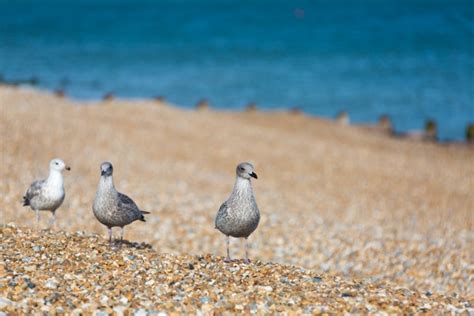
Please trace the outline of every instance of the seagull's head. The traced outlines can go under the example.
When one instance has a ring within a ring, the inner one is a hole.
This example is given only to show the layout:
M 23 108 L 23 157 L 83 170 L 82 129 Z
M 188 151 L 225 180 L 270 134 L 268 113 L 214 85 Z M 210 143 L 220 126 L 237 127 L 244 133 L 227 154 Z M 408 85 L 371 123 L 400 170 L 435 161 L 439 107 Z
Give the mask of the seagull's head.
M 71 170 L 71 168 L 64 163 L 64 161 L 58 158 L 57 158 L 50 160 L 49 166 L 50 170 L 53 170 L 61 172 L 65 170 Z
M 245 162 L 239 164 L 236 169 L 236 173 L 238 177 L 241 177 L 245 179 L 249 179 L 252 177 L 256 179 L 258 178 L 256 172 L 255 174 L 253 165 L 247 162 Z
M 101 170 L 101 176 L 108 177 L 108 176 L 112 176 L 113 172 L 113 167 L 111 163 L 109 162 L 106 162 L 102 163 L 100 168 Z

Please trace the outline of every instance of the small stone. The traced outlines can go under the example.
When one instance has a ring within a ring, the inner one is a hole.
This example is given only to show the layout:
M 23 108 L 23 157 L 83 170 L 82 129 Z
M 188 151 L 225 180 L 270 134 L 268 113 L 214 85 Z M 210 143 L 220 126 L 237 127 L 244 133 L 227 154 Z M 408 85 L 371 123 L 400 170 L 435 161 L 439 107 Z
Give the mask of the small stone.
M 0 297 L 0 308 L 6 308 L 8 306 L 13 304 L 14 303 L 10 300 L 6 298 Z
M 115 306 L 114 308 L 113 306 L 113 311 L 118 315 L 116 316 L 121 316 L 125 315 L 126 309 L 127 311 L 127 307 L 123 306 Z
M 421 308 L 422 311 L 425 312 L 430 310 L 431 309 L 431 305 L 427 303 L 425 303 Z
M 50 307 L 46 305 L 42 306 L 41 306 L 40 310 L 44 313 L 42 314 L 49 314 L 50 310 Z
M 145 284 L 146 286 L 150 286 L 154 285 L 155 281 L 152 279 L 153 280 L 146 281 Z
M 78 308 L 77 308 L 75 309 L 71 312 L 71 315 L 74 316 L 79 316 L 83 314 L 84 314 L 82 310 Z
M 58 293 L 54 293 L 50 295 L 45 298 L 45 304 L 52 304 L 54 303 L 59 299 L 60 295 Z
M 200 298 L 200 302 L 203 304 L 205 304 L 209 303 L 211 299 L 207 296 L 202 297 Z
M 184 296 L 180 294 L 176 295 L 173 297 L 174 300 L 179 302 L 183 300 Z
M 280 277 L 280 282 L 284 283 L 285 284 L 290 284 L 291 283 L 288 279 L 287 277 L 282 277 L 281 279 Z
M 125 305 L 128 304 L 129 301 L 127 297 L 123 296 L 120 298 L 120 302 Z
M 134 316 L 147 316 L 148 314 L 149 313 L 145 310 L 143 309 L 139 309 L 134 312 Z
M 37 285 L 32 282 L 31 281 L 29 278 L 25 278 L 24 280 L 26 284 L 29 289 L 34 289 L 36 286 Z
M 261 290 L 262 290 L 266 292 L 272 292 L 273 290 L 274 289 L 270 286 L 261 286 L 257 287 Z
M 35 252 L 40 252 L 42 249 L 42 247 L 37 245 L 32 247 Z
M 56 313 L 65 313 L 65 311 L 63 307 L 61 306 L 57 306 L 56 309 Z
M 312 281 L 316 283 L 320 283 L 322 280 L 322 278 L 317 276 L 315 277 L 314 278 L 313 276 Z
M 46 287 L 50 289 L 56 289 L 58 287 L 59 283 L 55 278 L 51 278 L 46 281 L 45 286 Z
M 30 265 L 25 267 L 25 271 L 30 272 L 32 272 L 36 271 L 37 268 L 36 265 Z

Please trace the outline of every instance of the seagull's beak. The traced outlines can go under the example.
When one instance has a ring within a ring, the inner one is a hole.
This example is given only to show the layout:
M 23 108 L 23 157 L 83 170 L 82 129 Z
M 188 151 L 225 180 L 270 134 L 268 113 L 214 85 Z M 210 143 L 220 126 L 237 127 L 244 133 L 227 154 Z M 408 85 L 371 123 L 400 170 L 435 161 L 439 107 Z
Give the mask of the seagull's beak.
M 65 168 L 68 172 L 69 170 L 70 172 L 71 168 L 70 166 L 66 166 Z
M 258 179 L 258 177 L 256 173 L 253 172 L 249 174 L 250 176 L 256 179 Z

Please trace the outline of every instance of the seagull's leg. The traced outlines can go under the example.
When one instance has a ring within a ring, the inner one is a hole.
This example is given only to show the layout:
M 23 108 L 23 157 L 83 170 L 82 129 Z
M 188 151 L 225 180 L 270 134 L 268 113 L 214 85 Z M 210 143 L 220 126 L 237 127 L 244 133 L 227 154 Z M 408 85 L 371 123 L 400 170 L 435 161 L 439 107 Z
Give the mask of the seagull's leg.
M 52 211 L 52 218 L 50 222 L 50 229 L 53 228 L 51 229 L 56 230 L 56 215 L 55 211 L 56 210 Z
M 121 231 L 120 244 L 120 248 L 122 246 L 124 233 L 124 227 L 121 227 Z
M 230 253 L 229 246 L 230 242 L 230 238 L 227 234 L 226 239 L 226 246 L 227 256 L 224 260 L 224 262 L 231 262 Z
M 248 237 L 246 237 L 245 240 L 245 258 L 244 263 L 249 264 L 250 262 L 250 260 L 248 254 L 249 250 Z
M 109 239 L 109 246 L 112 246 L 112 228 L 110 227 L 108 227 Z
M 40 214 L 38 209 L 35 209 L 36 217 L 36 230 L 39 230 Z

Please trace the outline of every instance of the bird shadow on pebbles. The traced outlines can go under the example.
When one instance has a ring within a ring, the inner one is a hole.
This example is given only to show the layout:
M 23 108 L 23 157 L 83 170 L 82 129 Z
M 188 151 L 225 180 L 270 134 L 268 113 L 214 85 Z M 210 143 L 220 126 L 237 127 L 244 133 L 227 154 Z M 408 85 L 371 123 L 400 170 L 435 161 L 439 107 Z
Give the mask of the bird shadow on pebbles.
M 121 242 L 120 239 L 113 239 L 112 244 L 109 243 L 108 239 L 103 238 L 99 235 L 82 231 L 68 232 L 57 229 L 52 229 L 48 228 L 44 229 L 32 229 L 24 227 L 19 228 L 15 225 L 8 224 L 6 225 L 0 225 L 0 228 L 8 229 L 17 229 L 29 235 L 29 243 L 48 246 L 48 241 L 53 236 L 61 236 L 64 238 L 54 246 L 59 246 L 63 247 L 74 246 L 103 249 L 104 252 L 111 250 L 115 251 L 129 249 L 134 250 L 154 250 L 151 244 L 144 242 L 137 242 L 124 239 Z
M 113 240 L 111 246 L 107 240 L 104 240 L 103 245 L 108 246 L 111 250 L 115 250 L 117 251 L 124 248 L 141 249 L 153 249 L 152 245 L 144 242 L 136 242 L 130 241 L 123 239 L 125 240 L 119 241 L 121 240 Z

